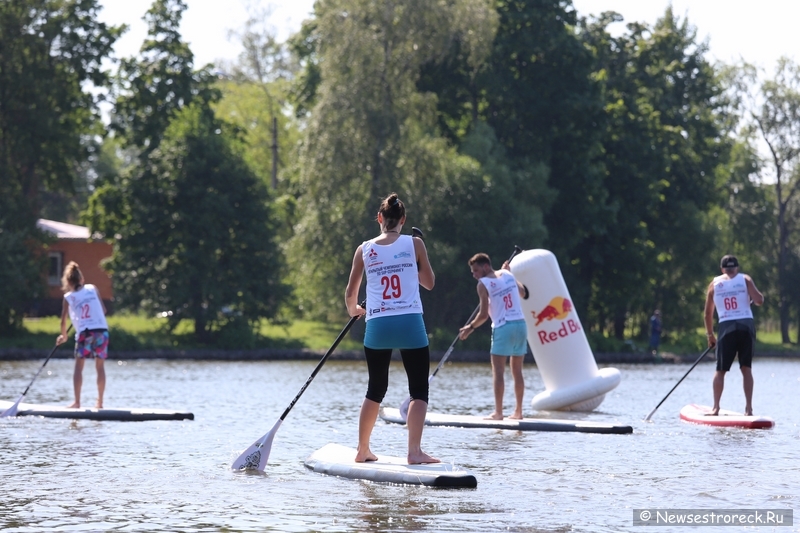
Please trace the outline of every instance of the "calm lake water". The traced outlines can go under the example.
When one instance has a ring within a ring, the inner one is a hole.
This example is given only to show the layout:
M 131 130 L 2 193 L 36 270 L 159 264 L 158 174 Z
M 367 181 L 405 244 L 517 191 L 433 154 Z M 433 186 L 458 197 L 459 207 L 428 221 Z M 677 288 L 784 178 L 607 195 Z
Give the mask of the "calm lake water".
M 604 435 L 426 427 L 422 443 L 428 452 L 472 470 L 479 480 L 477 489 L 449 490 L 379 484 L 330 477 L 308 471 L 302 462 L 312 452 L 331 441 L 355 447 L 358 412 L 366 385 L 366 363 L 331 359 L 320 372 L 278 430 L 265 474 L 234 473 L 228 468 L 239 453 L 270 429 L 311 373 L 316 362 L 107 361 L 106 407 L 148 407 L 193 411 L 195 421 L 117 422 L 76 421 L 27 417 L 0 420 L 0 530 L 7 532 L 75 531 L 447 531 L 590 532 L 643 530 L 632 526 L 633 509 L 795 509 L 794 527 L 758 527 L 757 531 L 800 531 L 800 360 L 755 359 L 755 413 L 773 416 L 778 421 L 774 430 L 715 429 L 680 422 L 677 411 L 687 403 L 711 404 L 712 363 L 700 363 L 647 423 L 643 420 L 691 365 L 612 365 L 622 372 L 622 382 L 593 414 L 559 413 L 552 417 L 585 419 L 632 425 L 632 435 Z M 489 362 L 447 364 L 431 383 L 431 411 L 457 414 L 489 414 L 493 405 Z M 71 401 L 72 360 L 51 360 L 26 397 L 26 402 L 68 405 Z M 0 362 L 0 398 L 15 401 L 42 361 Z M 389 455 L 405 455 L 406 429 L 378 421 L 373 436 L 373 452 Z M 728 375 L 722 407 L 741 412 L 744 402 L 738 368 Z M 394 362 L 386 405 L 398 408 L 407 393 L 401 364 Z M 526 360 L 526 403 L 544 388 L 536 366 Z M 83 403 L 92 406 L 96 397 L 94 367 L 86 364 Z M 507 374 L 506 408 L 512 407 L 512 393 Z M 656 531 L 687 531 L 687 527 L 663 527 Z

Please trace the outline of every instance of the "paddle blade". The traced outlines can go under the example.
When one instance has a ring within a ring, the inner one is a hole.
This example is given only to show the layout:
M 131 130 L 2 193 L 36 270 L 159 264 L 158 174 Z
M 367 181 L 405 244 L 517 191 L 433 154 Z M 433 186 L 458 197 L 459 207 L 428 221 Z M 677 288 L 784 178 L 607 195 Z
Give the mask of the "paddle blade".
M 401 416 L 404 421 L 407 421 L 407 416 L 411 401 L 412 400 L 410 396 L 403 401 L 403 402 L 400 407 L 399 411 Z
M 271 430 L 242 453 L 233 463 L 231 468 L 235 470 L 242 470 L 263 472 L 266 466 L 274 437 L 283 420 L 279 419 Z
M 0 414 L 0 418 L 9 417 L 13 417 L 17 415 L 19 405 L 23 397 L 21 395 L 18 400 L 10 407 L 4 411 Z

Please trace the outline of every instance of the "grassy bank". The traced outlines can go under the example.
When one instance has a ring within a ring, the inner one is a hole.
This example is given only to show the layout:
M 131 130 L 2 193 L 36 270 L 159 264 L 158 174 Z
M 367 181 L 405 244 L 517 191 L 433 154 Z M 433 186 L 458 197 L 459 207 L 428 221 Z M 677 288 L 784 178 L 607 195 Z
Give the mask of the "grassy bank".
M 124 350 L 217 348 L 253 349 L 258 348 L 304 348 L 316 350 L 327 350 L 345 324 L 338 325 L 312 321 L 297 321 L 285 326 L 276 326 L 263 321 L 256 332 L 237 326 L 232 326 L 226 331 L 217 332 L 214 346 L 199 345 L 194 338 L 192 322 L 183 320 L 173 332 L 167 331 L 165 319 L 136 315 L 116 314 L 108 318 L 111 340 L 111 349 Z M 60 329 L 60 319 L 56 317 L 25 319 L 25 331 L 16 337 L 0 339 L 0 348 L 30 348 L 47 349 L 52 347 Z M 339 345 L 342 350 L 356 350 L 361 348 L 361 343 L 347 336 Z
M 298 348 L 317 350 L 327 350 L 346 324 L 299 320 L 284 326 L 273 325 L 264 320 L 255 332 L 241 324 L 234 324 L 216 334 L 212 346 L 198 344 L 193 335 L 193 325 L 189 320 L 182 321 L 172 333 L 166 330 L 166 319 L 126 314 L 118 314 L 108 317 L 112 338 L 111 350 L 129 350 L 215 348 L 223 349 Z M 0 338 L 0 348 L 22 348 L 51 349 L 58 334 L 60 321 L 57 317 L 26 319 L 24 332 L 13 338 Z M 666 336 L 660 348 L 663 353 L 685 354 L 700 353 L 707 347 L 704 331 L 700 328 L 695 332 Z M 589 341 L 594 353 L 607 353 L 644 352 L 648 349 L 647 341 L 631 340 L 623 341 L 590 333 Z M 758 333 L 757 352 L 800 352 L 798 344 L 781 344 L 779 331 Z M 464 343 L 459 343 L 459 348 L 466 350 L 488 350 L 490 329 L 488 325 L 481 328 Z M 431 331 L 431 345 L 433 350 L 444 350 L 449 346 L 457 331 Z M 338 347 L 343 350 L 360 350 L 362 346 L 357 334 L 345 337 Z M 358 322 L 355 331 L 364 326 Z

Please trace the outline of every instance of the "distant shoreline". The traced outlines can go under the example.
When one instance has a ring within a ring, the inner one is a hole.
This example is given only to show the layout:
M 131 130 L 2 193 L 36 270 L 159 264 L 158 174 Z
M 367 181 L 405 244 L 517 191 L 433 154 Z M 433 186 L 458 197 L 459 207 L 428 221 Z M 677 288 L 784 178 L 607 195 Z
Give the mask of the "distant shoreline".
M 154 350 L 118 351 L 111 350 L 108 360 L 152 360 L 157 359 L 211 361 L 274 361 L 297 360 L 319 360 L 326 352 L 321 350 L 292 349 L 220 350 L 216 349 L 158 349 Z M 646 352 L 627 352 L 625 353 L 595 353 L 595 359 L 598 364 L 676 364 L 694 362 L 699 354 L 686 354 L 682 355 L 666 353 L 655 356 Z M 0 361 L 11 361 L 45 359 L 50 350 L 13 348 L 0 349 Z M 489 362 L 489 354 L 485 351 L 454 351 L 448 360 L 452 362 Z M 337 351 L 331 355 L 331 360 L 364 360 L 363 351 Z M 757 352 L 756 358 L 800 358 L 800 353 L 782 352 Z M 53 355 L 53 359 L 72 359 L 72 354 L 68 351 L 62 351 Z M 442 351 L 431 351 L 431 362 L 438 362 L 445 353 Z M 714 361 L 713 355 L 708 355 L 704 361 Z M 392 358 L 399 360 L 399 353 L 395 351 Z M 528 354 L 526 362 L 532 359 Z

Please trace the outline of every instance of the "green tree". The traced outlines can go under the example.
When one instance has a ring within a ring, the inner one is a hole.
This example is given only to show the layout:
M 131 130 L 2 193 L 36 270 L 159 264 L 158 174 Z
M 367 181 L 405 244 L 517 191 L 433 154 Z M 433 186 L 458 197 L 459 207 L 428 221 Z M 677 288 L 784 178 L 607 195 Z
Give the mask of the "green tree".
M 446 187 L 473 163 L 463 159 L 439 134 L 436 125 L 435 96 L 417 91 L 416 84 L 422 66 L 442 56 L 452 38 L 460 37 L 474 65 L 480 62 L 494 31 L 495 15 L 483 1 L 469 0 L 445 3 L 350 0 L 317 3 L 313 35 L 304 41 L 315 50 L 306 56 L 319 71 L 320 83 L 305 102 L 315 102 L 305 132 L 300 154 L 299 184 L 303 193 L 299 200 L 301 217 L 288 250 L 301 307 L 317 314 L 342 316 L 342 291 L 356 246 L 376 229 L 374 218 L 380 197 L 397 190 L 409 209 L 408 223 L 429 230 L 436 209 L 449 200 Z
M 99 181 L 85 217 L 92 229 L 116 237 L 114 254 L 108 266 L 113 274 L 120 307 L 151 311 L 172 311 L 171 326 L 187 316 L 194 321 L 196 338 L 201 342 L 213 341 L 212 331 L 238 317 L 251 322 L 276 316 L 289 289 L 282 282 L 284 260 L 276 243 L 273 218 L 266 189 L 244 160 L 240 129 L 216 117 L 212 108 L 220 95 L 207 68 L 193 71 L 193 56 L 177 30 L 186 4 L 180 0 L 156 0 L 146 16 L 150 33 L 142 48 L 142 57 L 127 59 L 119 69 L 120 92 L 111 122 L 122 143 L 120 172 Z
M 300 31 L 290 37 L 287 43 L 289 51 L 298 63 L 299 71 L 293 81 L 289 94 L 290 100 L 295 110 L 296 117 L 301 118 L 309 115 L 316 102 L 317 91 L 322 80 L 321 68 L 317 51 L 319 47 L 319 35 L 316 18 L 306 19 L 302 24 Z
M 485 115 L 513 159 L 525 158 L 546 165 L 551 173 L 548 184 L 557 194 L 544 219 L 549 234 L 545 244 L 559 259 L 573 297 L 581 309 L 588 303 L 587 292 L 592 266 L 579 251 L 586 239 L 604 232 L 609 222 L 602 168 L 597 159 L 600 154 L 600 127 L 602 108 L 599 87 L 593 80 L 594 59 L 576 34 L 577 15 L 568 2 L 561 0 L 501 0 L 496 3 L 501 22 L 487 69 L 479 81 L 487 99 Z
M 150 152 L 142 165 L 133 166 L 120 180 L 120 211 L 125 213 L 125 223 L 120 225 L 114 254 L 108 266 L 113 274 L 121 307 L 151 311 L 172 311 L 171 322 L 175 326 L 182 317 L 193 319 L 198 341 L 210 342 L 213 328 L 226 323 L 231 312 L 252 322 L 276 316 L 289 289 L 281 282 L 284 262 L 274 238 L 273 218 L 269 208 L 266 188 L 245 163 L 237 147 L 235 130 L 213 116 L 210 108 L 195 104 L 178 111 L 163 136 L 159 148 Z
M 88 90 L 91 85 L 101 88 L 107 85 L 108 79 L 101 65 L 123 29 L 107 26 L 97 20 L 98 2 L 94 0 L 4 0 L 0 5 L 0 199 L 0 335 L 21 328 L 24 308 L 40 289 L 41 262 L 37 256 L 44 242 L 44 236 L 36 230 L 35 223 L 40 213 L 43 192 L 73 192 L 84 163 L 94 157 L 97 145 L 91 139 L 103 133 L 97 106 L 98 97 Z
M 297 216 L 296 198 L 298 194 L 296 181 L 297 167 L 297 149 L 300 138 L 300 120 L 286 113 L 292 80 L 298 67 L 290 55 L 285 44 L 277 40 L 274 30 L 263 25 L 269 14 L 259 10 L 250 17 L 241 33 L 236 33 L 244 48 L 236 63 L 221 65 L 222 73 L 217 85 L 223 96 L 214 108 L 219 117 L 238 126 L 245 134 L 245 159 L 254 172 L 271 188 L 276 213 L 281 221 L 279 238 L 282 243 L 291 237 Z
M 762 169 L 762 163 L 755 144 L 756 139 L 746 133 L 733 147 L 729 163 L 720 169 L 726 180 L 721 191 L 724 200 L 711 213 L 720 231 L 716 251 L 718 256 L 729 253 L 737 254 L 743 271 L 751 275 L 765 296 L 765 307 L 757 314 L 760 320 L 779 317 L 776 252 L 777 248 L 777 218 L 774 186 L 761 182 L 759 175 Z
M 272 189 L 273 206 L 281 222 L 279 233 L 281 242 L 288 240 L 293 232 L 292 228 L 297 218 L 296 196 L 298 192 L 296 183 L 297 153 L 301 135 L 297 120 L 283 113 L 270 111 L 270 105 L 266 97 L 267 92 L 279 102 L 285 97 L 288 83 L 285 79 L 266 83 L 267 87 L 258 82 L 243 80 L 227 79 L 217 82 L 222 97 L 214 107 L 215 113 L 222 119 L 238 127 L 243 134 L 244 147 L 243 156 L 248 165 L 261 181 Z
M 604 28 L 621 17 L 610 12 L 583 26 L 582 38 L 596 58 L 596 78 L 602 87 L 605 104 L 602 118 L 604 183 L 607 194 L 605 206 L 612 217 L 602 230 L 583 241 L 580 256 L 591 274 L 592 296 L 588 320 L 602 331 L 609 323 L 616 338 L 623 338 L 626 328 L 639 323 L 641 332 L 646 332 L 646 319 L 655 307 L 661 308 L 673 331 L 697 325 L 698 306 L 707 282 L 709 263 L 716 262 L 714 243 L 719 232 L 707 215 L 719 199 L 719 165 L 727 162 L 731 143 L 724 134 L 728 122 L 723 91 L 716 72 L 705 58 L 706 46 L 697 42 L 695 28 L 675 17 L 670 8 L 652 28 L 643 24 L 628 24 L 629 32 L 613 39 Z
M 175 114 L 195 100 L 210 102 L 219 99 L 219 93 L 213 86 L 213 77 L 208 68 L 194 70 L 194 57 L 187 43 L 183 42 L 179 30 L 180 22 L 186 7 L 184 0 L 155 0 L 144 18 L 148 25 L 148 37 L 140 49 L 140 56 L 122 60 L 116 80 L 118 94 L 110 126 L 112 130 L 121 135 L 127 145 L 134 146 L 145 155 L 158 147 L 161 137 Z
M 431 235 L 436 235 L 429 246 L 437 275 L 436 297 L 425 302 L 426 315 L 436 317 L 426 320 L 431 325 L 447 328 L 447 342 L 451 340 L 453 328 L 462 325 L 477 302 L 474 279 L 470 275 L 467 260 L 476 253 L 483 252 L 491 256 L 495 268 L 499 268 L 504 260 L 509 257 L 515 244 L 525 248 L 534 248 L 545 240 L 547 234 L 543 220 L 544 212 L 553 200 L 554 191 L 547 187 L 548 171 L 546 166 L 511 160 L 490 126 L 479 120 L 460 142 L 461 165 L 452 177 L 442 183 L 444 194 L 431 215 Z M 485 340 L 475 338 L 475 344 Z
M 527 210 L 544 213 L 545 234 L 535 225 L 519 244 L 526 248 L 546 246 L 558 256 L 572 295 L 581 310 L 588 306 L 591 271 L 580 252 L 583 242 L 592 235 L 602 234 L 611 217 L 605 204 L 602 167 L 597 160 L 600 150 L 600 124 L 602 120 L 602 102 L 598 84 L 592 80 L 593 56 L 576 34 L 577 15 L 568 2 L 557 0 L 499 0 L 493 4 L 498 18 L 497 36 L 490 42 L 488 59 L 476 68 L 468 63 L 468 50 L 457 39 L 445 51 L 447 55 L 440 63 L 429 62 L 423 72 L 419 88 L 437 93 L 440 129 L 454 142 L 461 146 L 479 123 L 486 123 L 503 148 L 506 166 L 524 180 L 528 176 L 538 177 L 530 184 L 515 182 L 514 187 L 527 192 L 505 207 L 511 218 Z M 497 220 L 487 219 L 487 226 L 498 224 Z M 543 172 L 547 181 L 538 180 Z
M 32 299 L 43 296 L 44 290 L 42 278 L 46 268 L 43 255 L 35 252 L 43 247 L 45 236 L 36 230 L 35 221 L 29 212 L 13 202 L 13 197 L 2 191 L 6 187 L 0 186 L 0 336 L 10 336 L 20 331 L 23 327 L 23 318 Z M 29 224 L 23 225 L 23 221 Z
M 789 344 L 790 315 L 792 307 L 797 307 L 796 288 L 790 280 L 797 280 L 797 274 L 791 272 L 791 267 L 798 264 L 800 256 L 792 245 L 799 230 L 800 215 L 798 200 L 800 196 L 800 66 L 785 57 L 779 60 L 774 77 L 763 82 L 760 87 L 760 105 L 751 109 L 750 116 L 768 149 L 768 171 L 774 181 L 775 201 L 777 216 L 777 243 L 776 247 L 781 341 Z
M 237 62 L 229 66 L 230 72 L 225 75 L 231 82 L 223 83 L 221 88 L 228 93 L 217 109 L 235 123 L 247 129 L 250 141 L 252 161 L 274 191 L 278 189 L 279 168 L 286 166 L 283 156 L 294 149 L 298 137 L 297 128 L 282 112 L 288 106 L 287 97 L 290 81 L 297 67 L 293 62 L 285 44 L 278 41 L 274 29 L 263 26 L 269 14 L 268 10 L 257 10 L 248 20 L 243 31 L 237 35 L 242 44 L 243 50 Z

